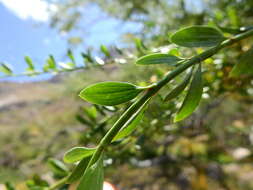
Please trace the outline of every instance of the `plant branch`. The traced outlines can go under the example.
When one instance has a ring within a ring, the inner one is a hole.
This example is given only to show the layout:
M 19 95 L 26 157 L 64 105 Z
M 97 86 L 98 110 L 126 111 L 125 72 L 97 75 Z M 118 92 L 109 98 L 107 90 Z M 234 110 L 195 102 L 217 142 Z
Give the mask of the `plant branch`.
M 87 168 L 89 167 L 96 162 L 104 150 L 106 146 L 110 144 L 113 139 L 120 130 L 124 125 L 132 116 L 134 114 L 140 109 L 145 102 L 151 98 L 164 86 L 174 78 L 195 64 L 199 63 L 212 56 L 222 49 L 236 43 L 241 40 L 242 40 L 251 36 L 253 36 L 253 29 L 252 29 L 248 31 L 237 35 L 232 38 L 228 39 L 224 41 L 220 44 L 203 52 L 203 53 L 197 55 L 188 60 L 181 65 L 180 65 L 174 70 L 168 73 L 165 77 L 155 84 L 146 90 L 142 97 L 141 97 L 130 106 L 122 115 L 111 128 L 106 134 L 100 142 L 95 153 L 93 155 L 89 163 Z M 49 188 L 49 190 L 53 190 L 64 184 L 65 180 L 64 179 L 60 181 L 53 186 Z

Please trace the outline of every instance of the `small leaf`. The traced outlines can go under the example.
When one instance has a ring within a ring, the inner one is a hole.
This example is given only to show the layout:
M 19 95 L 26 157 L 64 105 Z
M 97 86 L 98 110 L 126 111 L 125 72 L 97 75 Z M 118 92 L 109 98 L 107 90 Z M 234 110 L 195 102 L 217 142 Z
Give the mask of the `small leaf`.
M 0 71 L 7 75 L 11 75 L 12 74 L 12 70 L 10 66 L 4 63 L 1 63 L 0 67 Z
M 56 70 L 56 62 L 53 56 L 51 54 L 47 60 L 46 59 L 46 63 L 43 67 L 43 70 L 47 72 L 47 71 L 52 70 Z
M 119 82 L 102 82 L 89 86 L 81 91 L 79 96 L 85 100 L 92 103 L 102 105 L 111 106 L 116 105 L 127 102 L 131 100 L 137 96 L 141 91 L 145 89 L 145 88 L 135 86 L 135 85 L 129 83 Z
M 134 40 L 136 48 L 140 53 L 145 53 L 145 52 L 147 49 L 142 40 L 138 38 L 135 38 Z
M 32 59 L 28 56 L 25 56 L 24 58 L 26 63 L 27 63 L 29 71 L 33 71 L 35 69 L 33 63 Z
M 171 36 L 170 39 L 171 42 L 176 44 L 180 46 L 189 47 L 208 47 L 215 46 L 221 43 L 225 38 L 220 31 L 212 27 L 206 26 L 193 26 L 185 28 L 184 28 L 178 31 Z
M 56 159 L 49 159 L 48 162 L 48 164 L 50 168 L 53 172 L 55 175 L 63 177 L 67 175 L 68 173 L 68 168 L 60 161 Z
M 166 96 L 164 100 L 164 101 L 168 101 L 172 99 L 177 97 L 179 94 L 183 92 L 186 87 L 189 83 L 192 75 L 192 72 L 190 72 L 180 84 L 169 93 Z
M 147 100 L 143 106 L 129 119 L 118 133 L 113 139 L 112 142 L 113 140 L 113 142 L 121 139 L 124 138 L 129 135 L 134 131 L 141 121 L 144 115 L 145 110 L 148 103 L 150 99 L 148 100 Z
M 91 55 L 90 51 L 86 52 L 88 53 L 83 53 L 82 51 L 81 56 L 83 57 L 84 61 L 86 61 L 90 63 L 94 63 L 94 61 Z
M 69 49 L 67 53 L 68 56 L 72 62 L 72 64 L 76 65 L 75 64 L 75 59 L 73 54 L 71 50 Z
M 90 157 L 86 157 L 82 159 L 74 169 L 70 175 L 68 177 L 67 183 L 71 184 L 72 183 L 80 179 L 82 176 L 87 167 L 90 160 Z
M 201 99 L 203 89 L 202 82 L 201 70 L 201 66 L 199 63 L 199 66 L 193 77 L 190 87 L 182 105 L 179 111 L 174 119 L 174 123 L 175 122 L 182 120 L 190 115 L 197 107 Z
M 178 62 L 184 59 L 181 59 L 173 55 L 171 55 L 163 53 L 153 53 L 155 54 L 150 54 L 142 57 L 137 60 L 136 63 L 136 64 L 143 65 L 160 64 L 169 64 L 167 65 L 173 66 Z
M 94 164 L 90 167 L 85 170 L 84 174 L 81 179 L 80 182 L 80 183 L 77 188 L 77 190 L 102 190 L 103 188 L 104 175 L 103 166 L 103 156 L 101 156 L 95 164 Z
M 109 51 L 106 46 L 102 45 L 100 46 L 100 50 L 104 53 L 106 57 L 110 57 L 111 56 Z
M 235 65 L 230 73 L 230 77 L 237 77 L 243 75 L 241 76 L 246 76 L 253 75 L 253 46 L 251 49 L 244 53 L 236 65 Z
M 72 163 L 82 160 L 83 158 L 91 156 L 96 150 L 96 148 L 77 147 L 75 147 L 71 149 L 65 153 L 64 157 L 64 161 L 67 163 Z

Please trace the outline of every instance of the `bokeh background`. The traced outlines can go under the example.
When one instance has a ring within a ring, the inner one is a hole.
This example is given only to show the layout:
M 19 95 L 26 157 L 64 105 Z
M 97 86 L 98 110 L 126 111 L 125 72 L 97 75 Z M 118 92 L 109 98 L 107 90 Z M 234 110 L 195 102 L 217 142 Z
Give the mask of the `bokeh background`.
M 53 170 L 48 161 L 52 158 L 62 161 L 63 153 L 75 146 L 95 146 L 113 123 L 130 104 L 108 107 L 95 106 L 85 102 L 78 97 L 78 93 L 89 84 L 101 81 L 127 81 L 139 85 L 148 85 L 158 80 L 173 68 L 165 66 L 153 66 L 149 67 L 137 66 L 134 63 L 137 58 L 150 52 L 164 52 L 177 51 L 179 55 L 188 57 L 202 51 L 201 47 L 197 49 L 178 48 L 170 44 L 168 36 L 180 28 L 192 25 L 207 25 L 220 27 L 223 31 L 237 33 L 237 28 L 253 26 L 253 0 L 247 0 L 0 0 L 0 62 L 11 65 L 14 73 L 21 76 L 8 78 L 1 74 L 0 85 L 0 184 L 9 182 L 19 189 L 27 189 L 27 184 L 49 184 L 65 175 Z M 156 96 L 147 109 L 145 116 L 132 136 L 108 148 L 105 163 L 106 180 L 114 184 L 120 190 L 214 190 L 253 190 L 253 145 L 253 76 L 244 76 L 236 78 L 229 77 L 230 70 L 238 61 L 242 53 L 249 49 L 253 43 L 252 37 L 239 43 L 205 61 L 203 78 L 205 82 L 204 92 L 200 107 L 191 117 L 180 123 L 173 123 L 173 116 L 180 105 L 184 96 L 167 103 L 163 103 L 163 97 L 181 78 L 176 79 Z M 73 63 L 84 68 L 73 72 L 51 73 L 29 76 L 22 75 L 28 69 L 23 56 L 30 56 L 37 69 L 41 71 L 49 56 L 53 55 L 58 65 Z M 69 53 L 73 54 L 74 60 L 70 58 Z M 0 190 L 4 189 L 4 185 L 0 185 Z M 65 188 L 73 189 L 74 185 Z M 66 165 L 70 169 L 74 166 Z

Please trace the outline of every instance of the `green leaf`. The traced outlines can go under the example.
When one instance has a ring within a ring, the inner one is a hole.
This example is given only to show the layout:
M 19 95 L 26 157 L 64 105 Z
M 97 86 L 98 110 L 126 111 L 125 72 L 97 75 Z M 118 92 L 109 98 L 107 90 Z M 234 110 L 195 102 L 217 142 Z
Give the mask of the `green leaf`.
M 0 68 L 0 72 L 2 72 L 7 75 L 11 75 L 12 74 L 12 70 L 10 66 L 4 63 L 1 63 Z
M 67 53 L 68 56 L 72 62 L 72 64 L 76 65 L 75 64 L 75 59 L 73 54 L 71 50 L 69 49 Z
M 104 53 L 106 57 L 110 57 L 111 56 L 109 51 L 106 46 L 102 45 L 100 46 L 100 50 Z
M 87 167 L 91 157 L 85 157 L 87 158 L 83 158 L 74 169 L 68 178 L 67 183 L 71 184 L 72 183 L 80 179 L 82 176 Z
M 242 56 L 236 65 L 235 65 L 230 73 L 230 77 L 246 76 L 253 75 L 253 46 L 252 48 L 242 55 Z
M 220 31 L 212 27 L 206 26 L 193 26 L 185 28 L 184 28 L 178 31 L 171 36 L 170 39 L 171 42 L 176 44 L 180 46 L 189 47 L 210 47 L 215 46 L 221 43 L 225 38 Z
M 124 138 L 129 135 L 134 131 L 141 121 L 144 115 L 145 110 L 148 103 L 150 99 L 148 99 L 142 107 L 128 120 L 122 128 L 113 139 L 112 142 L 113 140 L 113 142 L 121 139 Z
M 84 61 L 86 61 L 90 63 L 94 63 L 94 61 L 91 55 L 90 51 L 86 52 L 88 53 L 83 53 L 82 51 L 81 56 L 83 57 Z
M 67 163 L 72 163 L 82 160 L 83 158 L 91 156 L 96 150 L 96 148 L 77 147 L 75 147 L 71 149 L 65 153 L 64 157 L 64 161 Z
M 171 55 L 164 53 L 153 53 L 155 54 L 150 54 L 142 57 L 137 60 L 136 63 L 136 64 L 143 65 L 160 64 L 167 64 L 171 66 L 173 66 L 178 62 L 182 60 L 184 60 L 173 55 Z
M 145 53 L 145 52 L 147 49 L 144 44 L 142 40 L 138 38 L 135 38 L 134 40 L 136 48 L 140 53 Z
M 67 175 L 68 173 L 68 168 L 60 161 L 56 159 L 49 159 L 48 162 L 48 164 L 50 168 L 53 172 L 55 175 L 63 177 Z
M 43 67 L 43 70 L 47 72 L 47 71 L 52 70 L 56 70 L 56 65 L 57 67 L 56 62 L 53 56 L 51 54 L 47 60 L 46 59 L 46 63 Z
M 96 104 L 109 106 L 116 105 L 127 102 L 131 100 L 137 96 L 141 91 L 146 89 L 142 87 L 138 87 L 134 85 L 129 83 L 119 82 L 102 82 L 92 85 L 91 85 L 81 91 L 79 96 L 85 100 L 92 103 Z
M 28 56 L 25 56 L 24 58 L 26 63 L 27 63 L 29 71 L 33 71 L 35 68 L 33 64 L 33 63 L 32 59 Z
M 90 167 L 85 170 L 84 174 L 81 179 L 80 182 L 80 183 L 77 188 L 77 190 L 102 190 L 103 188 L 104 175 L 103 166 L 103 156 L 101 156 L 95 164 L 94 164 Z
M 15 190 L 15 188 L 12 183 L 8 182 L 5 183 L 6 190 Z
M 170 92 L 167 94 L 164 100 L 164 101 L 168 101 L 175 98 L 180 94 L 182 93 L 189 83 L 192 75 L 192 72 L 190 72 L 181 83 Z
M 176 115 L 174 119 L 174 122 L 178 122 L 178 121 L 182 120 L 192 114 L 197 107 L 201 99 L 202 95 L 203 88 L 202 83 L 201 65 L 199 63 L 199 66 L 193 77 L 190 87 L 182 105 L 179 111 Z

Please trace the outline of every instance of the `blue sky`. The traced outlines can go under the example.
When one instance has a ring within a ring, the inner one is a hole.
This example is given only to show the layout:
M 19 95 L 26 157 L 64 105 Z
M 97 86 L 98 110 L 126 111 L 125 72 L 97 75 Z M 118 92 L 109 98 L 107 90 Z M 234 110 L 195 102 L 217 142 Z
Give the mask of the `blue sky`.
M 22 0 L 22 4 L 20 0 L 0 0 L 0 24 L 1 28 L 0 41 L 0 62 L 10 63 L 13 66 L 15 73 L 19 73 L 25 70 L 26 65 L 24 61 L 24 56 L 29 55 L 37 65 L 42 65 L 49 54 L 53 54 L 58 61 L 64 61 L 66 52 L 68 45 L 65 38 L 59 34 L 56 30 L 49 27 L 49 17 L 45 7 L 48 4 L 41 4 L 42 0 Z M 84 37 L 85 45 L 78 48 L 83 50 L 89 46 L 98 47 L 102 44 L 108 45 L 116 43 L 122 33 L 133 30 L 133 26 L 132 22 L 120 27 L 121 23 L 115 19 L 107 18 L 93 26 L 89 26 L 89 35 Z M 33 78 L 28 77 L 10 78 L 7 80 L 22 81 L 39 80 L 48 78 L 50 76 L 46 75 L 47 76 L 31 77 Z M 94 6 L 91 17 L 99 17 L 102 12 L 95 7 Z M 77 49 L 76 54 L 80 53 Z

